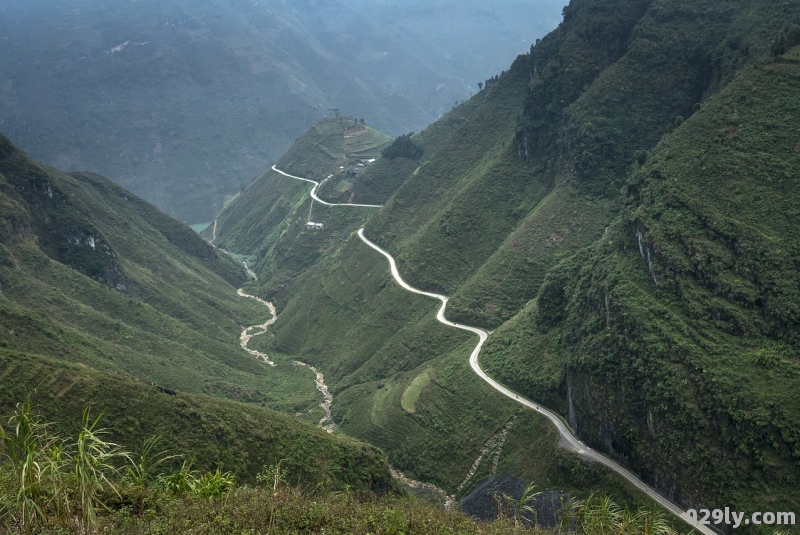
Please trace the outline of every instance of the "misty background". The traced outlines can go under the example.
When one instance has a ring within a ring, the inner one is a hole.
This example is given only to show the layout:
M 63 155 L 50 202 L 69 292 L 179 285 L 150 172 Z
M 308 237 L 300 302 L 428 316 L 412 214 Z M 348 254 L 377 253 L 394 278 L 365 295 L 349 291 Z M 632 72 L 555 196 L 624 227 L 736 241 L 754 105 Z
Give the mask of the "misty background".
M 0 130 L 32 157 L 67 171 L 90 170 L 111 178 L 176 217 L 190 223 L 210 221 L 228 199 L 272 163 L 309 127 L 336 108 L 392 136 L 423 128 L 478 90 L 477 84 L 507 68 L 513 59 L 560 23 L 564 0 L 401 0 L 392 2 L 369 0 L 125 0 L 4 0 L 0 8 Z

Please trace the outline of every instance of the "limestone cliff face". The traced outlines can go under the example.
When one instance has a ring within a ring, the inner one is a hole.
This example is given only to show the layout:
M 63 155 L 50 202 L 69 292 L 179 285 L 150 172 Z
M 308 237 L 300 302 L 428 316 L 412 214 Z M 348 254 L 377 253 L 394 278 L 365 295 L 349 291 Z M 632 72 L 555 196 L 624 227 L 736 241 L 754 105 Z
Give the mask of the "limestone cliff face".
M 63 178 L 55 171 L 30 161 L 25 154 L 17 149 L 4 137 L 0 136 L 0 179 L 4 202 L 9 208 L 9 212 L 3 216 L 2 237 L 4 241 L 33 236 L 40 249 L 53 259 L 69 266 L 120 291 L 127 290 L 126 277 L 116 253 L 92 219 L 92 215 L 85 205 L 63 185 Z
M 567 371 L 564 403 L 569 422 L 587 442 L 628 465 L 646 480 L 684 506 L 721 506 L 764 495 L 763 489 L 800 483 L 797 461 L 800 457 L 797 390 L 800 319 L 800 295 L 796 189 L 800 132 L 780 122 L 800 88 L 797 65 L 777 60 L 772 65 L 749 69 L 659 145 L 628 180 L 629 204 L 600 240 L 570 261 L 569 278 L 552 276 L 539 295 L 538 326 L 544 333 L 556 328 L 562 338 Z M 797 504 L 795 494 L 788 492 L 781 503 L 788 509 Z
M 632 390 L 621 383 L 609 384 L 588 373 L 574 371 L 567 374 L 567 421 L 581 439 L 592 447 L 627 466 L 654 488 L 685 508 L 703 508 L 710 504 L 702 498 L 703 490 L 692 484 L 694 477 L 693 466 L 688 466 L 678 454 L 666 459 L 660 450 L 659 437 L 669 433 L 665 423 L 658 420 L 652 409 L 647 407 L 645 392 Z

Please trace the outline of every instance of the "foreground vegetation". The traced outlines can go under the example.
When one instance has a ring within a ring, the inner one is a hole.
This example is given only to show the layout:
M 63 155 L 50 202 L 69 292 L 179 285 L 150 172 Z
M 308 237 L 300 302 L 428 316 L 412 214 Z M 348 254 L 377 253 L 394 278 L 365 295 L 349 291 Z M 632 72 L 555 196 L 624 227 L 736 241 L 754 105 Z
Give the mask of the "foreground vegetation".
M 84 407 L 91 406 L 94 414 L 104 413 L 103 421 L 110 441 L 135 448 L 154 435 L 162 436 L 164 444 L 196 458 L 195 468 L 202 470 L 221 469 L 235 473 L 242 483 L 254 483 L 262 466 L 280 463 L 290 472 L 291 484 L 322 483 L 332 490 L 341 490 L 348 486 L 357 492 L 387 488 L 391 481 L 388 463 L 381 450 L 341 434 L 332 435 L 313 425 L 250 403 L 234 402 L 216 397 L 178 393 L 171 395 L 158 386 L 118 375 L 99 372 L 86 366 L 65 364 L 55 359 L 25 355 L 4 356 L 0 352 L 0 369 L 7 371 L 0 392 L 0 414 L 13 411 L 16 401 L 28 396 L 45 421 L 52 422 L 51 432 L 65 437 L 74 434 L 74 424 L 80 420 Z
M 33 411 L 29 398 L 0 426 L 0 527 L 9 532 L 32 533 L 207 533 L 212 534 L 239 533 L 450 533 L 501 534 L 537 532 L 529 529 L 534 510 L 530 503 L 535 496 L 531 485 L 519 500 L 497 494 L 498 520 L 489 524 L 478 523 L 455 511 L 444 511 L 426 503 L 397 496 L 352 491 L 349 486 L 336 493 L 320 483 L 313 488 L 287 485 L 287 471 L 282 462 L 265 467 L 256 478 L 256 487 L 237 486 L 235 474 L 219 470 L 202 472 L 193 469 L 195 460 L 170 449 L 162 450 L 159 436 L 148 438 L 136 454 L 107 439 L 108 431 L 99 426 L 102 415 L 94 417 L 85 408 L 75 438 L 59 435 Z M 675 533 L 659 514 L 621 509 L 606 497 L 594 496 L 585 501 L 569 500 L 561 506 L 561 525 L 588 534 L 671 535 Z

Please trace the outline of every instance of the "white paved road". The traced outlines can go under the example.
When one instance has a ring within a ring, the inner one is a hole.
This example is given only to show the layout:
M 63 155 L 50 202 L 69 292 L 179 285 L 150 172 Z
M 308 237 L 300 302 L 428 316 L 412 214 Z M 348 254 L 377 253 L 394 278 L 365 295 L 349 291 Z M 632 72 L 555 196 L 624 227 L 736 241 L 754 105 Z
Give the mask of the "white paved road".
M 474 372 L 500 393 L 548 418 L 556 427 L 560 436 L 559 445 L 582 458 L 601 464 L 620 475 L 671 513 L 681 518 L 704 535 L 720 535 L 708 526 L 694 523 L 682 508 L 639 479 L 633 472 L 611 459 L 587 446 L 578 439 L 560 416 L 516 393 L 494 380 L 483 371 L 479 364 L 478 357 L 484 343 L 488 337 L 488 333 L 484 330 L 450 321 L 445 318 L 445 311 L 448 300 L 447 296 L 419 290 L 407 284 L 400 275 L 393 257 L 387 252 L 366 238 L 362 227 L 358 232 L 360 240 L 386 257 L 390 264 L 391 272 L 396 282 L 407 291 L 437 299 L 442 303 L 437 313 L 437 320 L 448 326 L 472 332 L 479 336 L 479 340 L 470 357 L 470 364 Z M 328 206 L 342 206 L 380 208 L 382 205 L 352 204 L 335 204 L 326 202 L 316 195 L 320 182 L 282 172 L 273 164 L 272 170 L 287 177 L 315 184 L 310 193 L 314 200 Z
M 317 190 L 320 184 L 319 182 L 309 179 L 288 174 L 280 170 L 273 164 L 272 170 L 287 177 L 312 183 L 314 186 L 311 191 L 310 194 L 313 199 L 322 204 L 328 206 L 343 206 L 356 207 L 377 208 L 381 208 L 382 205 L 359 204 L 343 203 L 330 203 L 322 199 L 317 196 Z
M 642 481 L 628 469 L 602 454 L 590 448 L 580 441 L 560 416 L 512 391 L 487 375 L 480 366 L 478 358 L 483 345 L 489 334 L 484 330 L 450 321 L 445 318 L 445 311 L 448 300 L 448 296 L 418 290 L 405 282 L 398 272 L 394 258 L 387 252 L 366 238 L 362 227 L 357 234 L 363 242 L 386 257 L 389 262 L 392 275 L 396 282 L 407 291 L 437 299 L 442 303 L 437 314 L 437 320 L 448 326 L 472 332 L 479 336 L 479 341 L 470 356 L 470 364 L 474 372 L 500 393 L 548 418 L 556 427 L 560 436 L 559 445 L 583 458 L 603 465 L 620 475 L 670 512 L 684 520 L 705 535 L 719 535 L 708 526 L 693 523 L 684 510 L 679 506 Z

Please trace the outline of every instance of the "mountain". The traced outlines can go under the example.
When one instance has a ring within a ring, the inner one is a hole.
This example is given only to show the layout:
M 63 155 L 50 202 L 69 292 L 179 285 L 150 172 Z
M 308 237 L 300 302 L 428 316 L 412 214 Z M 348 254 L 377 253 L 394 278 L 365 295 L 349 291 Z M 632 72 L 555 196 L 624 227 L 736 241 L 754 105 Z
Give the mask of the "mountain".
M 566 387 L 563 408 L 575 428 L 655 481 L 669 481 L 684 498 L 792 510 L 798 506 L 797 495 L 789 490 L 800 478 L 797 466 L 800 422 L 798 326 L 800 247 L 796 231 L 800 206 L 797 196 L 800 132 L 789 118 L 800 96 L 800 62 L 780 61 L 745 68 L 725 89 L 656 146 L 645 162 L 629 176 L 627 204 L 601 240 L 552 271 L 539 293 L 538 306 L 528 317 L 541 333 L 523 338 L 509 328 L 497 337 L 491 361 L 504 380 L 530 391 L 546 391 L 534 370 L 521 378 L 516 366 L 503 362 L 510 350 L 498 350 L 498 344 L 514 340 L 512 347 L 526 347 L 517 356 L 530 368 L 549 341 L 552 360 L 561 361 Z
M 562 413 L 584 442 L 629 466 L 647 482 L 684 507 L 785 511 L 797 509 L 797 338 L 797 150 L 800 134 L 792 119 L 797 97 L 800 7 L 790 2 L 631 0 L 574 0 L 564 11 L 564 22 L 475 96 L 423 131 L 395 141 L 396 156 L 379 158 L 353 180 L 344 202 L 385 205 L 363 215 L 366 236 L 394 255 L 404 279 L 417 288 L 449 295 L 448 319 L 492 330 L 480 360 L 492 375 L 531 398 Z M 512 420 L 518 408 L 474 376 L 467 363 L 475 338 L 435 322 L 437 302 L 405 292 L 392 281 L 385 259 L 351 233 L 324 250 L 312 245 L 319 235 L 283 233 L 268 249 L 237 241 L 238 250 L 258 257 L 263 291 L 277 304 L 279 316 L 268 344 L 277 353 L 302 356 L 327 374 L 335 397 L 334 418 L 346 432 L 382 447 L 396 467 L 462 495 L 492 473 L 524 476 L 542 488 L 586 488 L 600 483 L 581 463 L 557 451 L 549 422 L 524 413 Z M 309 184 L 279 180 L 261 200 L 273 202 L 295 187 L 296 215 Z M 493 464 L 471 465 L 511 420 L 508 439 Z M 291 263 L 282 265 L 278 252 L 292 249 Z M 335 188 L 322 186 L 319 193 L 337 199 Z M 244 207 L 251 193 L 245 190 L 237 201 Z
M 218 217 L 216 229 L 203 232 L 221 247 L 246 259 L 259 275 L 259 292 L 270 296 L 280 308 L 277 326 L 255 343 L 274 356 L 303 359 L 324 368 L 327 382 L 333 386 L 335 421 L 345 432 L 390 449 L 393 464 L 418 479 L 441 485 L 463 498 L 478 481 L 502 470 L 543 478 L 550 486 L 584 495 L 597 486 L 630 503 L 642 498 L 604 469 L 584 465 L 558 449 L 555 431 L 536 415 L 519 412 L 514 404 L 499 398 L 469 370 L 465 357 L 475 344 L 470 336 L 453 332 L 437 323 L 431 301 L 406 293 L 381 275 L 387 267 L 381 256 L 369 253 L 353 234 L 379 207 L 322 206 L 308 196 L 314 184 L 285 175 L 318 168 L 311 177 L 324 179 L 316 194 L 324 201 L 363 204 L 384 203 L 401 184 L 425 168 L 441 148 L 460 146 L 453 138 L 463 126 L 480 117 L 497 119 L 501 100 L 484 91 L 421 132 L 399 138 L 380 152 L 390 155 L 403 151 L 394 147 L 416 147 L 415 156 L 380 157 L 356 172 L 351 162 L 329 158 L 349 121 L 327 120 L 308 131 L 278 163 L 228 204 Z M 515 477 L 503 477 L 491 486 L 512 494 L 517 493 Z M 324 230 L 306 228 L 310 209 L 315 221 L 326 221 Z
M 294 179 L 272 169 L 263 173 L 227 204 L 203 235 L 215 244 L 235 254 L 241 254 L 262 278 L 270 279 L 275 285 L 284 283 L 345 239 L 364 222 L 369 210 L 328 206 L 312 201 L 308 194 L 312 184 Z M 276 168 L 287 173 L 304 176 L 340 190 L 340 195 L 345 195 L 354 177 L 365 167 L 371 167 L 370 161 L 378 157 L 391 138 L 350 117 L 325 118 L 302 136 L 278 162 Z M 308 221 L 326 223 L 325 232 L 316 232 L 305 227 Z
M 64 3 L 51 0 L 11 0 L 0 5 L 0 128 L 36 159 L 69 171 L 87 170 L 108 176 L 169 214 L 192 223 L 209 222 L 222 205 L 289 148 L 293 140 L 335 107 L 395 136 L 425 126 L 458 101 L 467 99 L 479 81 L 496 73 L 512 54 L 517 54 L 557 23 L 562 3 L 552 0 L 526 11 L 525 21 L 534 16 L 541 23 L 520 29 L 507 14 L 512 0 L 500 2 L 494 14 L 477 2 L 412 4 L 400 9 L 373 10 L 357 2 L 274 1 L 146 0 L 111 6 L 98 0 Z M 462 44 L 467 40 L 484 48 L 480 61 L 472 61 L 475 50 Z M 445 28 L 432 22 L 452 11 Z M 468 63 L 482 68 L 461 71 Z
M 326 480 L 334 487 L 354 486 L 378 491 L 390 487 L 389 469 L 382 452 L 346 437 L 334 436 L 299 420 L 319 421 L 319 397 L 312 372 L 283 360 L 271 368 L 239 348 L 241 326 L 263 322 L 268 313 L 262 304 L 237 296 L 237 287 L 247 279 L 243 270 L 183 225 L 104 177 L 85 173 L 69 175 L 33 161 L 0 135 L 0 375 L 4 386 L 0 395 L 0 407 L 5 415 L 29 395 L 40 413 L 60 430 L 69 431 L 85 406 L 105 414 L 104 422 L 114 438 L 135 448 L 147 437 L 161 434 L 174 449 L 197 456 L 202 467 L 223 466 L 249 482 L 265 466 L 287 458 L 298 481 L 312 485 Z M 301 419 L 280 414 L 268 408 L 304 415 Z

